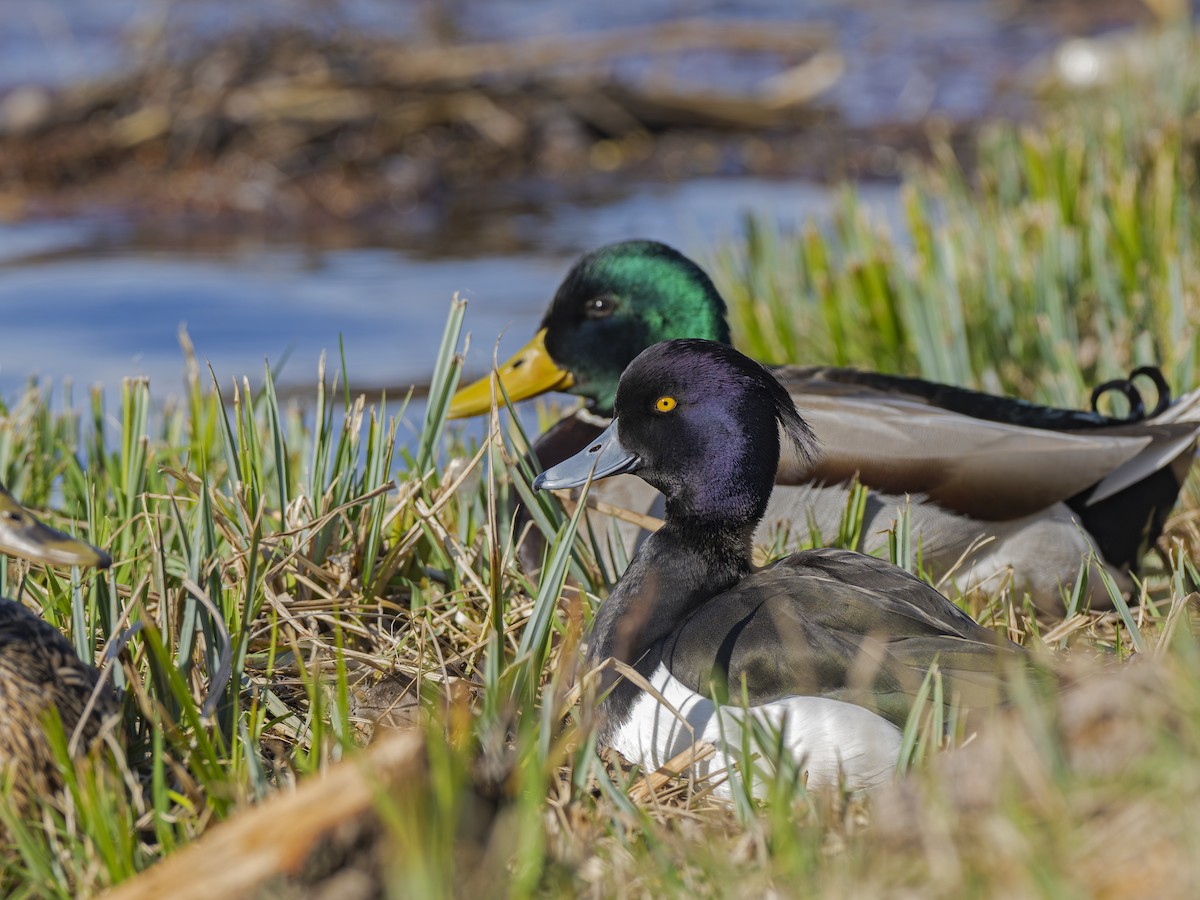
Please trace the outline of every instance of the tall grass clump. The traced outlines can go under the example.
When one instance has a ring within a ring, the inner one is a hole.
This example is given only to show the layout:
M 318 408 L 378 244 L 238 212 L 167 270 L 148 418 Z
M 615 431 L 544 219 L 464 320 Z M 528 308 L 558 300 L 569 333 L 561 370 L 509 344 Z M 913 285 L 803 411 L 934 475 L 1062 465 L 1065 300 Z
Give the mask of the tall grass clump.
M 1074 94 L 1052 103 L 1036 126 L 1001 122 L 984 127 L 966 168 L 946 145 L 936 145 L 934 161 L 912 167 L 899 192 L 906 232 L 894 235 L 846 190 L 829 227 L 810 224 L 786 235 L 752 219 L 744 239 L 716 251 L 716 280 L 730 302 L 736 344 L 765 361 L 851 365 L 901 372 L 1067 406 L 1086 403 L 1093 386 L 1145 364 L 1159 365 L 1178 392 L 1197 386 L 1197 326 L 1200 315 L 1200 182 L 1197 178 L 1200 77 L 1196 41 L 1190 32 L 1169 31 L 1154 39 L 1154 67 L 1096 95 Z

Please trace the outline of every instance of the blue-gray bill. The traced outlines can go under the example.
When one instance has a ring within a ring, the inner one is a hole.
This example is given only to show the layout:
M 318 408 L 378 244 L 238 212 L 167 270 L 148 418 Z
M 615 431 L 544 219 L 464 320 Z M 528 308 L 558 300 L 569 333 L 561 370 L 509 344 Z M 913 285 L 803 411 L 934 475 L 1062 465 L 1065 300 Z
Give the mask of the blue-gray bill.
M 634 471 L 640 464 L 639 457 L 622 446 L 618 437 L 618 421 L 614 420 L 602 433 L 582 451 L 541 473 L 533 482 L 533 488 L 540 490 L 558 490 L 579 487 L 593 480 Z

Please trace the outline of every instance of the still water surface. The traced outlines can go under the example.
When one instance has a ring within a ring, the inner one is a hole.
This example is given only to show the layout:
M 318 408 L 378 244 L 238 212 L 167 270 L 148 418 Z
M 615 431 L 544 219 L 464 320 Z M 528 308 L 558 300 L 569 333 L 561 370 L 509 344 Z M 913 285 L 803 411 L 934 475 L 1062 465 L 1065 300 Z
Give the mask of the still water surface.
M 0 225 L 0 393 L 8 397 L 33 373 L 58 383 L 68 377 L 79 387 L 99 382 L 112 391 L 126 375 L 148 375 L 157 400 L 180 390 L 183 360 L 176 335 L 184 323 L 201 359 L 210 361 L 224 384 L 245 374 L 258 383 L 265 359 L 289 358 L 279 381 L 284 385 L 311 386 L 322 349 L 335 361 L 340 337 L 345 343 L 349 381 L 358 388 L 425 383 L 433 364 L 448 305 L 456 291 L 468 298 L 467 329 L 474 335 L 466 369 L 473 374 L 487 369 L 498 335 L 501 355 L 516 349 L 532 334 L 559 281 L 577 254 L 607 242 L 633 237 L 655 237 L 700 257 L 717 242 L 736 233 L 749 212 L 786 225 L 828 217 L 836 195 L 818 185 L 726 179 L 647 188 L 618 203 L 585 209 L 561 207 L 537 225 L 533 245 L 545 249 L 514 257 L 424 258 L 400 248 L 378 247 L 332 250 L 244 241 L 223 249 L 174 249 L 142 245 L 118 218 Z M 858 195 L 885 220 L 897 218 L 895 187 L 863 185 Z

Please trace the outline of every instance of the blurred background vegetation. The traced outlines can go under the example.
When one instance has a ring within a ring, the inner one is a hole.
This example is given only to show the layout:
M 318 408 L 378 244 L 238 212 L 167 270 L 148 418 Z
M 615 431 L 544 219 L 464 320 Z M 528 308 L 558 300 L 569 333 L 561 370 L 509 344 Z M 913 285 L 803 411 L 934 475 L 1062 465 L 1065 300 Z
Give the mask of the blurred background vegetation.
M 355 388 L 427 386 L 445 303 L 456 289 L 472 299 L 470 371 L 487 366 L 496 334 L 525 334 L 572 257 L 604 242 L 636 236 L 655 237 L 712 260 L 746 238 L 748 214 L 764 232 L 810 230 L 828 242 L 842 276 L 870 281 L 873 264 L 939 226 L 964 238 L 971 215 L 930 196 L 923 182 L 938 178 L 988 190 L 997 215 L 1055 192 L 1065 228 L 1087 230 L 1087 241 L 1073 248 L 1041 209 L 1022 206 L 990 252 L 994 262 L 923 259 L 915 275 L 959 282 L 962 302 L 979 308 L 1028 296 L 994 265 L 1044 227 L 1052 239 L 1038 252 L 1077 256 L 1079 272 L 1055 283 L 1070 301 L 1111 238 L 1127 257 L 1122 278 L 1094 289 L 1128 291 L 1137 220 L 1114 218 L 1102 189 L 1142 203 L 1142 183 L 1107 183 L 1123 157 L 1105 141 L 1142 141 L 1141 154 L 1156 155 L 1152 122 L 1170 114 L 1181 132 L 1163 131 L 1164 151 L 1188 167 L 1188 65 L 1177 59 L 1180 84 L 1152 95 L 1155 110 L 1130 100 L 1103 138 L 1098 117 L 1106 101 L 1085 95 L 1149 73 L 1159 49 L 1139 31 L 1188 17 L 1189 4 L 1050 2 L 762 3 L 750 11 L 664 3 L 596 12 L 588 4 L 388 3 L 371 0 L 200 0 L 92 5 L 58 0 L 13 11 L 0 38 L 0 301 L 8 311 L 0 345 L 0 389 L 13 390 L 32 372 L 87 385 L 139 374 L 174 390 L 181 366 L 175 331 L 185 321 L 199 353 L 225 378 L 258 371 L 264 353 L 278 363 L 283 394 L 308 386 L 318 355 L 343 335 Z M 1087 121 L 1088 138 L 1061 148 L 987 126 L 995 118 L 1028 123 L 1068 114 Z M 878 366 L 922 369 L 964 382 L 1012 336 L 1011 327 L 971 361 L 880 355 Z M 866 308 L 909 320 L 897 344 L 929 330 L 915 321 L 916 285 L 892 284 Z M 858 350 L 793 346 L 782 336 L 766 356 L 862 359 Z M 986 383 L 1036 396 L 1040 380 L 997 371 Z M 911 174 L 917 197 L 898 183 L 916 161 L 936 158 L 937 173 Z M 1080 386 L 1063 381 L 1048 396 L 1074 401 Z M 840 197 L 844 183 L 856 185 L 858 213 Z M 980 181 L 992 164 L 1005 168 L 993 186 Z M 1079 165 L 1090 183 L 1064 187 Z M 867 322 L 850 317 L 846 330 L 864 332 Z M 1120 367 L 1111 353 L 1094 366 Z M 61 313 L 48 328 L 47 305 Z
M 1186 896 L 1195 884 L 1200 786 L 1200 657 L 1193 635 L 1197 493 L 1190 485 L 1134 607 L 1047 622 L 1012 595 L 954 598 L 991 628 L 1056 654 L 1073 686 L 1054 704 L 1019 703 L 989 736 L 949 754 L 931 716 L 911 723 L 911 772 L 883 799 L 812 796 L 785 779 L 765 809 L 743 796 L 731 808 L 671 777 L 648 780 L 594 751 L 588 710 L 573 687 L 579 637 L 606 585 L 566 510 L 529 492 L 518 458 L 537 411 L 464 434 L 445 430 L 445 406 L 464 366 L 481 371 L 505 325 L 523 342 L 574 253 L 620 237 L 664 238 L 705 261 L 731 305 L 736 343 L 766 362 L 833 362 L 916 374 L 1058 404 L 1085 405 L 1092 385 L 1142 364 L 1160 364 L 1178 393 L 1196 387 L 1196 320 L 1200 313 L 1200 55 L 1189 3 L 962 2 L 761 4 L 754 16 L 668 4 L 600 10 L 585 6 L 276 2 L 83 5 L 65 1 L 27 7 L 0 36 L 0 345 L 0 476 L 28 504 L 113 551 L 110 573 L 65 575 L 6 560 L 1 585 L 69 634 L 82 657 L 107 661 L 125 696 L 121 734 L 99 760 L 63 763 L 68 790 L 27 821 L 1 814 L 0 883 L 11 896 L 92 896 L 161 860 L 193 844 L 193 869 L 163 870 L 173 896 L 195 889 L 289 897 L 470 894 L 837 894 Z M 312 801 L 272 816 L 272 795 L 310 790 L 347 755 L 372 789 L 358 805 Z M 506 509 L 521 495 L 552 548 L 539 574 L 516 566 Z M 288 861 L 246 870 L 196 840 L 227 820 L 245 859 L 268 851 L 248 834 L 274 834 Z M 234 673 L 219 697 L 207 695 L 227 653 Z M 122 649 L 110 640 L 133 622 L 143 626 Z M 412 742 L 379 762 L 398 729 Z

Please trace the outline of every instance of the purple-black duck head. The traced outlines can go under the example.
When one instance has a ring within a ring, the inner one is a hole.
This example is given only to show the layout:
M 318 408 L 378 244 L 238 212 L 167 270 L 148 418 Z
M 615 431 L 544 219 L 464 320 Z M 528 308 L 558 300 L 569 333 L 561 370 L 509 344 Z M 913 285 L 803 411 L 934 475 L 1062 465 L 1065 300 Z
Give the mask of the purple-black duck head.
M 780 454 L 780 428 L 806 458 L 816 453 L 816 441 L 784 387 L 767 369 L 727 345 L 704 340 L 684 339 L 659 343 L 641 353 L 622 374 L 615 401 L 615 419 L 608 429 L 584 450 L 540 475 L 533 485 L 541 489 L 561 489 L 583 485 L 589 480 L 627 472 L 635 473 L 666 495 L 668 518 L 702 518 L 708 520 L 756 521 L 762 516 L 773 485 Z

